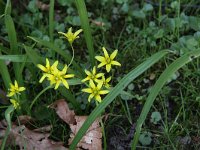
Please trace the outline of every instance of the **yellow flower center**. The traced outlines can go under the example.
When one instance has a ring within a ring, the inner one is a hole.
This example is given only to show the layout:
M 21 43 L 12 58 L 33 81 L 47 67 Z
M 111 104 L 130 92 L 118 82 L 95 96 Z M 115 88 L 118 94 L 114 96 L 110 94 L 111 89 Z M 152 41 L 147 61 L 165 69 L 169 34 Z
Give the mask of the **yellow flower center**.
M 108 56 L 106 59 L 107 64 L 111 63 L 111 60 Z
M 94 88 L 92 92 L 94 95 L 98 95 L 99 94 L 99 90 L 96 88 Z

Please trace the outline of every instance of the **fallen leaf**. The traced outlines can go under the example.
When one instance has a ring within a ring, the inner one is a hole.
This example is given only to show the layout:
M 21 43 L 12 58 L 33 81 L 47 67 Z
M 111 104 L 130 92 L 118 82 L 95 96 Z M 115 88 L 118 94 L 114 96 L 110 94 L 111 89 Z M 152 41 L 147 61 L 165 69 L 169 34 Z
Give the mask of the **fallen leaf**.
M 47 150 L 45 149 L 52 150 L 66 150 L 68 149 L 64 147 L 62 142 L 56 142 L 48 138 L 50 135 L 50 133 L 42 132 L 37 132 L 33 130 L 28 129 L 25 125 L 17 125 L 14 123 L 16 122 L 12 123 L 12 127 L 7 139 L 6 144 L 6 145 L 13 146 L 19 146 L 20 150 L 25 150 L 23 149 L 30 150 Z M 7 127 L 5 124 L 5 122 L 4 120 L 0 122 L 0 130 L 1 136 L 2 138 L 5 136 L 5 132 Z M 0 139 L 0 143 L 2 142 Z M 46 128 L 47 130 L 47 127 Z
M 56 112 L 60 118 L 68 124 L 74 124 L 75 122 L 75 115 L 74 111 L 70 110 L 67 103 L 64 99 L 60 99 L 62 100 L 58 100 L 54 102 L 54 103 L 49 106 L 51 108 L 55 109 L 56 111 Z
M 81 148 L 89 150 L 102 150 L 102 131 L 100 126 L 99 125 L 99 119 L 95 120 L 88 130 L 85 135 L 78 144 L 77 147 L 77 148 Z M 71 127 L 72 133 L 70 135 L 69 143 L 70 145 L 73 140 L 73 139 L 83 124 L 87 118 L 87 116 L 75 116 L 76 121 L 76 125 L 70 124 L 70 129 Z

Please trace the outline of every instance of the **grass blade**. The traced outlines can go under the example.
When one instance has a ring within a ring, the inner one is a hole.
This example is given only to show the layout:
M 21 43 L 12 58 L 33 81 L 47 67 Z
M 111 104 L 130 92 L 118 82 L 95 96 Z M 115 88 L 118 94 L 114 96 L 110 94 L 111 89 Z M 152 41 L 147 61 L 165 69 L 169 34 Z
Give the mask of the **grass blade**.
M 144 62 L 130 72 L 123 78 L 122 78 L 119 82 L 110 92 L 103 100 L 93 111 L 89 116 L 80 129 L 72 142 L 72 143 L 70 146 L 70 150 L 73 150 L 77 147 L 76 146 L 81 139 L 83 137 L 87 130 L 90 126 L 95 120 L 103 111 L 122 91 L 127 85 L 140 75 L 154 64 L 158 61 L 170 51 L 164 50 L 155 54 L 149 58 Z
M 52 42 L 53 41 L 53 37 L 54 23 L 54 3 L 55 1 L 54 0 L 50 0 L 49 16 L 49 31 L 50 41 Z
M 10 74 L 9 74 L 7 66 L 6 67 L 5 61 L 1 60 L 0 61 L 0 69 L 1 67 L 0 71 L 4 84 L 7 90 L 10 86 L 9 83 L 11 83 L 11 81 Z M 0 58 L 1 56 L 1 48 L 0 50 Z
M 132 149 L 135 150 L 137 145 L 138 141 L 142 126 L 146 118 L 155 99 L 161 90 L 163 86 L 164 86 L 168 79 L 170 79 L 175 72 L 186 64 L 193 60 L 192 59 L 200 56 L 200 49 L 193 51 L 187 53 L 176 60 L 170 65 L 164 71 L 160 76 L 158 80 L 156 82 L 154 86 L 150 92 L 150 93 L 145 103 L 139 118 L 137 122 L 136 131 L 135 136 L 134 134 L 134 139 L 132 143 Z
M 4 60 L 5 62 L 5 60 L 15 62 L 30 62 L 30 60 L 29 60 L 27 55 L 0 55 L 0 60 Z
M 88 15 L 86 7 L 84 0 L 76 0 L 76 4 L 80 18 L 81 22 L 82 30 L 83 28 L 84 35 L 86 42 L 89 54 L 90 61 L 93 67 L 95 65 L 94 52 L 93 40 L 92 37 L 90 28 L 89 23 Z

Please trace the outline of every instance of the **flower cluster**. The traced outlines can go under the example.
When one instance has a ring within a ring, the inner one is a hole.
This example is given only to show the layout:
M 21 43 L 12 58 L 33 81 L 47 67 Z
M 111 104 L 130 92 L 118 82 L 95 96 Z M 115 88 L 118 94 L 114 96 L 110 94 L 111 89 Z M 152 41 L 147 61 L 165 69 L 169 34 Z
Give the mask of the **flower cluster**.
M 82 89 L 82 91 L 90 94 L 88 98 L 89 103 L 93 97 L 96 101 L 101 102 L 101 95 L 105 95 L 105 94 L 109 93 L 110 84 L 108 83 L 111 81 L 111 77 L 106 78 L 104 73 L 97 73 L 96 69 L 96 66 L 94 66 L 91 72 L 87 70 L 85 70 L 87 77 L 82 80 L 82 82 L 90 81 L 89 82 L 89 86 L 88 88 Z M 113 59 L 116 57 L 118 51 L 116 49 L 109 57 L 109 55 L 106 49 L 104 47 L 102 48 L 104 55 L 105 56 L 97 56 L 95 57 L 100 63 L 97 67 L 98 68 L 105 66 L 106 66 L 106 71 L 108 72 L 112 71 L 111 70 L 112 65 L 114 65 L 121 66 L 121 64 Z
M 50 82 L 50 85 L 55 85 L 54 89 L 57 89 L 58 88 L 60 84 L 62 84 L 68 89 L 69 89 L 69 85 L 66 79 L 74 77 L 74 74 L 67 74 L 67 71 L 68 67 L 66 64 L 62 70 L 59 70 L 57 67 L 59 62 L 57 61 L 55 61 L 51 66 L 49 61 L 46 57 L 46 66 L 44 66 L 40 64 L 37 65 L 37 67 L 43 71 L 43 75 L 39 81 L 41 83 L 43 82 L 46 77 Z
M 14 99 L 10 99 L 10 101 L 15 109 L 17 109 L 19 106 L 18 97 L 21 93 L 21 92 L 25 90 L 25 87 L 19 87 L 18 83 L 15 79 L 14 84 L 10 83 L 10 88 L 7 90 L 9 91 L 7 96 L 10 97 L 14 97 Z

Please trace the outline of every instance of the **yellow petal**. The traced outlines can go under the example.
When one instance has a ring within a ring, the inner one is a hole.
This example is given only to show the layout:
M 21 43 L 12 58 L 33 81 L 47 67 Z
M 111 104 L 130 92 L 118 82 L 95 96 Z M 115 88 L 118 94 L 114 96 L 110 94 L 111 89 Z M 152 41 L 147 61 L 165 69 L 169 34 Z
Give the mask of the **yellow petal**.
M 91 75 L 90 71 L 89 71 L 85 69 L 85 72 L 88 76 L 92 76 Z
M 59 73 L 62 75 L 66 74 L 67 70 L 67 65 L 65 65 L 65 66 L 61 72 Z
M 58 62 L 59 64 L 58 60 L 56 61 L 55 61 L 51 67 L 54 69 L 57 68 Z
M 94 94 L 90 94 L 88 98 L 89 103 L 94 96 Z
M 74 33 L 74 36 L 77 37 L 79 35 L 77 34 L 81 34 L 79 33 L 83 31 L 84 30 L 80 29 Z
M 103 62 L 99 64 L 98 67 L 99 68 L 107 64 L 106 62 Z
M 15 93 L 15 92 L 9 92 L 7 96 L 7 97 L 11 97 L 16 94 Z
M 106 71 L 109 72 L 110 72 L 111 68 L 111 64 L 107 64 L 106 67 Z
M 19 91 L 24 91 L 25 89 L 25 87 L 19 87 Z
M 104 73 L 99 73 L 94 77 L 98 78 L 104 76 Z
M 46 60 L 46 67 L 49 68 L 50 68 L 50 63 L 47 57 Z
M 116 56 L 118 52 L 118 50 L 116 50 L 110 55 L 110 59 L 113 60 Z
M 108 77 L 106 80 L 107 84 L 109 81 L 110 83 L 111 77 Z
M 69 89 L 69 85 L 66 80 L 63 80 L 62 82 L 64 86 L 68 89 Z
M 66 33 L 61 32 L 57 32 L 60 34 L 66 37 Z
M 84 82 L 91 79 L 88 77 L 84 78 L 81 82 Z
M 69 28 L 67 33 L 72 33 L 72 27 Z
M 38 64 L 37 67 L 43 71 L 46 72 L 48 72 L 47 68 L 43 66 L 40 64 Z
M 109 93 L 109 91 L 107 90 L 102 90 L 98 92 L 100 93 L 99 94 L 103 95 Z
M 105 62 L 106 61 L 104 57 L 100 56 L 95 56 L 95 60 L 96 59 L 101 62 Z
M 114 65 L 121 66 L 121 64 L 119 62 L 115 61 L 111 61 L 111 64 Z
M 16 80 L 14 81 L 15 87 L 16 88 L 18 88 L 18 84 Z
M 39 83 L 42 83 L 43 81 L 47 76 L 48 75 L 43 74 L 43 75 L 39 81 Z
M 94 76 L 96 73 L 96 67 L 94 66 L 92 72 Z
M 54 90 L 58 89 L 59 85 L 60 85 L 61 81 L 57 81 L 54 89 L 56 89 Z
M 99 82 L 97 85 L 98 90 L 100 90 L 102 88 L 103 82 Z
M 100 95 L 96 95 L 95 98 L 98 102 L 101 102 L 101 99 Z
M 90 88 L 86 88 L 81 90 L 83 91 L 81 92 L 92 93 L 92 89 Z
M 70 78 L 74 77 L 74 74 L 68 74 L 63 77 L 65 78 Z
M 96 87 L 93 81 L 91 79 L 89 83 L 89 84 L 92 89 L 96 88 Z
M 105 58 L 109 58 L 109 56 L 107 51 L 104 46 L 102 49 L 104 53 Z

